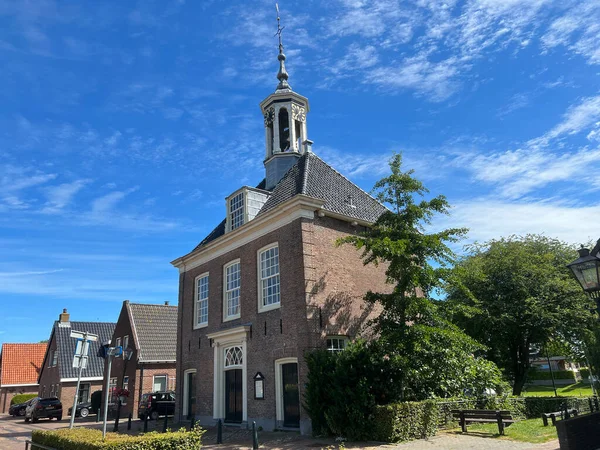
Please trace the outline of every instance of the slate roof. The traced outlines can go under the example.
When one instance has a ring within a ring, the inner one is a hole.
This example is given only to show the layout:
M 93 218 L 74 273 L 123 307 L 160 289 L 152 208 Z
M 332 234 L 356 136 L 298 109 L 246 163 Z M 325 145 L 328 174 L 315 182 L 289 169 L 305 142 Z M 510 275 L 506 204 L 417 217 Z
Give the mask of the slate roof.
M 59 326 L 59 321 L 55 321 L 53 331 L 57 344 L 59 372 L 61 378 L 77 378 L 79 372 L 72 365 L 76 344 L 76 339 L 70 337 L 71 330 L 86 332 L 98 335 L 98 341 L 90 343 L 88 363 L 86 368 L 82 373 L 82 377 L 103 377 L 104 359 L 97 356 L 100 345 L 104 342 L 111 340 L 116 324 L 104 322 L 70 322 L 70 326 Z
M 322 209 L 335 213 L 340 214 L 366 222 L 373 223 L 388 209 L 333 168 L 312 152 L 307 152 L 290 169 L 272 190 L 269 198 L 258 213 L 257 217 L 265 214 L 279 205 L 297 195 L 301 194 L 325 201 Z M 225 219 L 196 246 L 195 250 L 225 234 Z M 264 186 L 264 179 L 259 186 Z
M 177 306 L 129 303 L 130 320 L 131 320 L 136 340 L 136 344 L 139 349 L 138 362 L 162 361 L 176 361 L 177 313 Z
M 19 384 L 37 384 L 38 376 L 42 366 L 47 345 L 47 343 L 3 343 L 0 355 L 0 386 Z

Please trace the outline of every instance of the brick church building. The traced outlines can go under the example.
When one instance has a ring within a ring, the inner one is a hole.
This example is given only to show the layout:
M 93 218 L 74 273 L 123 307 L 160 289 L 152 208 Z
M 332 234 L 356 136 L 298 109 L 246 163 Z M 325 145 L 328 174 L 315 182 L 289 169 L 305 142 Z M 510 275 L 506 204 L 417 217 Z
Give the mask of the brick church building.
M 266 176 L 256 187 L 242 186 L 226 198 L 225 219 L 189 253 L 171 262 L 180 271 L 177 343 L 177 417 L 183 419 L 193 417 L 207 425 L 220 418 L 227 424 L 243 426 L 254 421 L 265 430 L 293 429 L 310 434 L 310 419 L 302 405 L 307 372 L 304 354 L 316 348 L 327 348 L 332 351 L 342 351 L 348 339 L 354 338 L 366 321 L 377 312 L 362 300 L 367 291 L 389 291 L 383 268 L 363 264 L 358 251 L 350 245 L 335 246 L 336 239 L 360 232 L 373 223 L 386 210 L 383 206 L 313 153 L 307 134 L 308 99 L 292 90 L 284 64 L 283 46 L 279 43 L 279 86 L 259 105 L 264 116 L 265 136 L 264 163 Z

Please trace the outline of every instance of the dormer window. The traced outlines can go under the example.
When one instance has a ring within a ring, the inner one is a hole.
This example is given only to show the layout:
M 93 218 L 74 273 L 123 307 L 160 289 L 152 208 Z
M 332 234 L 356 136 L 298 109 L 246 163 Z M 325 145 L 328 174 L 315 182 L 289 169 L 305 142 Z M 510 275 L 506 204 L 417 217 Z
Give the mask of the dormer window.
M 254 188 L 245 187 L 235 192 L 227 198 L 226 202 L 227 206 L 227 216 L 226 231 L 229 232 L 235 230 L 255 218 L 269 196 L 269 192 Z
M 237 194 L 236 194 L 229 199 L 229 215 L 228 217 L 230 225 L 230 230 L 234 230 L 244 224 L 245 208 L 244 209 L 245 200 L 245 194 L 243 191 Z

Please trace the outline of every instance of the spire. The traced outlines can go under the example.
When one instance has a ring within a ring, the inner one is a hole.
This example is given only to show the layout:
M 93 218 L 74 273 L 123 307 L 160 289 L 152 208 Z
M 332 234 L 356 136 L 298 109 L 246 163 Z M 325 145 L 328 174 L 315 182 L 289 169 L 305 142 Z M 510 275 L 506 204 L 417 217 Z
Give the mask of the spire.
M 283 52 L 282 35 L 281 37 L 282 32 L 285 27 L 281 27 L 280 25 L 279 8 L 276 2 L 277 17 L 277 21 L 278 27 L 276 34 L 279 40 L 279 51 L 278 58 L 280 66 L 277 76 L 279 83 L 276 89 L 276 92 L 282 90 L 291 90 L 291 86 L 289 85 L 287 81 L 289 77 L 285 67 L 285 60 L 286 58 Z

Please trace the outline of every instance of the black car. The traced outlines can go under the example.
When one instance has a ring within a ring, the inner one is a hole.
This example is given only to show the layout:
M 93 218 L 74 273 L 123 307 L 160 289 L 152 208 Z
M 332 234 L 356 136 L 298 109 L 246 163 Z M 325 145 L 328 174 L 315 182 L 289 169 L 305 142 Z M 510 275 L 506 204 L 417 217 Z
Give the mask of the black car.
M 92 410 L 92 406 L 91 402 L 82 402 L 84 403 L 79 403 L 76 407 L 75 417 L 80 417 L 84 418 L 88 417 L 88 416 Z M 71 406 L 68 410 L 69 417 L 72 413 L 72 408 Z
M 173 415 L 175 410 L 175 393 L 170 391 L 167 392 L 159 392 L 143 394 L 138 407 L 138 417 L 143 420 L 144 420 L 147 414 L 151 419 L 156 420 L 160 416 L 169 415 Z
M 14 417 L 20 416 L 24 416 L 25 414 L 25 410 L 29 402 L 30 401 L 22 403 L 11 405 L 9 408 L 9 415 L 11 415 Z
M 25 417 L 25 422 L 29 422 L 29 420 L 36 422 L 41 418 L 46 418 L 50 419 L 55 418 L 60 421 L 62 418 L 62 404 L 59 399 L 55 397 L 43 398 L 35 397 L 26 408 Z

